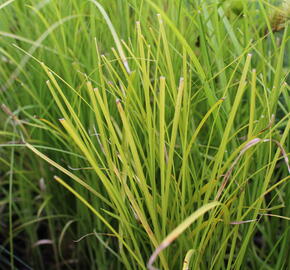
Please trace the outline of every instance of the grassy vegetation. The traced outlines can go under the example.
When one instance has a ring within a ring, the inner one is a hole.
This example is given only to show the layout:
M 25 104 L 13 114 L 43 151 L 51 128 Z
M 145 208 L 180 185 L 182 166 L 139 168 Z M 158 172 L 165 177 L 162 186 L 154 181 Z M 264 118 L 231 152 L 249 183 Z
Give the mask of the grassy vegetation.
M 290 265 L 290 238 L 289 131 L 290 127 L 289 68 L 289 1 L 251 0 L 244 1 L 142 0 L 102 0 L 98 1 L 62 0 L 8 0 L 0 3 L 0 100 L 2 110 L 0 114 L 0 223 L 0 264 L 6 269 L 158 269 L 288 269 Z

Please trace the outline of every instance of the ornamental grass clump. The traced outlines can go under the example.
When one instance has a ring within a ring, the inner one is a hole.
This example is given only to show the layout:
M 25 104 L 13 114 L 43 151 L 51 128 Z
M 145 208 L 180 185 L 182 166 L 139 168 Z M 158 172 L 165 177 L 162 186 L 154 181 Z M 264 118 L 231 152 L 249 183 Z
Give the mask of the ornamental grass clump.
M 133 0 L 111 1 L 73 1 L 7 1 L 0 5 L 0 71 L 1 77 L 0 152 L 1 220 L 2 224 L 0 254 L 6 268 L 50 269 L 286 269 L 290 265 L 289 252 L 290 187 L 289 182 L 289 62 L 286 57 L 289 50 L 289 30 L 287 16 L 274 28 L 273 10 L 285 14 L 285 6 L 276 5 L 275 1 L 244 1 L 238 12 L 226 1 L 137 1 Z

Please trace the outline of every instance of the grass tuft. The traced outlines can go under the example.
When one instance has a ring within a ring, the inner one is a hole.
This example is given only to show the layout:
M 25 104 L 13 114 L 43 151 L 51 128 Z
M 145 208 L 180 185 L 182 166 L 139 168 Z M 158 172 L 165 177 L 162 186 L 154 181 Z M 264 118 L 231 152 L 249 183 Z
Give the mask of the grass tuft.
M 0 168 L 1 262 L 12 269 L 149 269 L 286 269 L 290 267 L 289 230 L 290 213 L 289 116 L 289 1 L 216 1 L 167 1 L 163 0 L 81 1 L 10 1 L 0 3 Z

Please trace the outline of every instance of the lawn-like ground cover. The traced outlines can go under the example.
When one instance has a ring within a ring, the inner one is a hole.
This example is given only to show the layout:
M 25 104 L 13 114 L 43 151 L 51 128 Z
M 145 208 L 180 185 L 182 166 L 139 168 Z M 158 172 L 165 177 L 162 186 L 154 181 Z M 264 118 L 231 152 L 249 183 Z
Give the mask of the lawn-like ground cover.
M 3 0 L 0 6 L 0 269 L 155 269 L 266 269 L 290 269 L 290 222 L 289 111 L 290 107 L 289 88 L 289 1 L 251 0 L 240 1 L 196 0 L 38 0 Z

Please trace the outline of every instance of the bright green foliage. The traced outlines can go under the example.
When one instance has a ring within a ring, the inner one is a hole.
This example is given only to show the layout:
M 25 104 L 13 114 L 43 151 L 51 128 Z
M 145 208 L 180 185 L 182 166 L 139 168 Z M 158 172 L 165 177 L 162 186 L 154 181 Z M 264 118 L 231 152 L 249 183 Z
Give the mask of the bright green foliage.
M 286 269 L 290 267 L 290 239 L 289 131 L 290 127 L 289 62 L 289 0 L 277 5 L 276 1 L 253 0 L 249 1 L 187 0 L 89 0 L 29 0 L 25 1 L 9 0 L 0 4 L 0 139 L 0 241 L 0 264 L 7 268 L 23 269 L 25 263 L 34 269 L 228 269 Z

